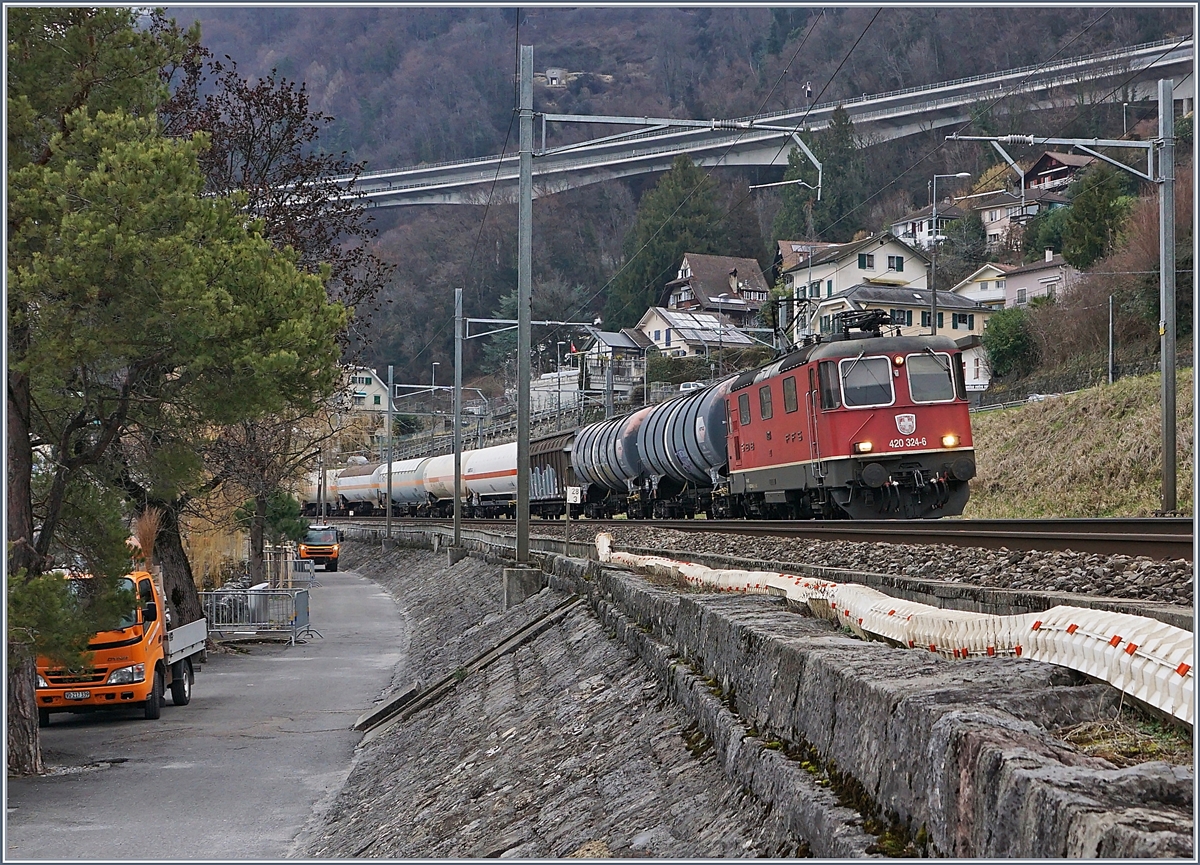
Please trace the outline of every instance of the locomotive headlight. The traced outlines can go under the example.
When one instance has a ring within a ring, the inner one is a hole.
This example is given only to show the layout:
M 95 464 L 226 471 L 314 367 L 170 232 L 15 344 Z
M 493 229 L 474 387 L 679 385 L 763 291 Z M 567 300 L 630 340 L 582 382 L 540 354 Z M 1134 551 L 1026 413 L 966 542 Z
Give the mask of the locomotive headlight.
M 873 450 L 873 444 L 869 441 L 860 441 L 853 444 L 854 453 L 862 454 L 869 453 Z
M 959 442 L 959 438 L 957 435 L 950 434 L 942 436 L 942 443 L 944 447 L 951 448 L 957 446 Z
M 894 365 L 898 367 L 903 366 L 905 362 L 905 358 L 901 355 L 893 356 L 893 361 Z

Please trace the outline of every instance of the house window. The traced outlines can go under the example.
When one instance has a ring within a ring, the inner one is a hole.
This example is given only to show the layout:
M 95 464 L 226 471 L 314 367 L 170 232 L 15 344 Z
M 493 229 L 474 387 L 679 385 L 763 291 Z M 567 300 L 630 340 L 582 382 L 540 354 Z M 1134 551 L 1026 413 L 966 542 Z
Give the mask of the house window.
M 858 269 L 874 269 L 875 266 L 874 261 L 874 254 L 858 254 Z
M 944 313 L 939 311 L 937 315 L 937 325 L 939 329 L 944 329 Z
M 904 261 L 903 256 L 893 256 L 889 255 L 887 258 L 888 267 L 888 271 L 903 272 L 903 267 Z
M 973 314 L 959 313 L 954 313 L 952 316 L 952 329 L 957 329 L 961 326 L 967 329 L 973 329 L 974 323 L 974 318 Z
M 1000 291 L 1004 290 L 1006 286 L 1006 280 L 996 280 L 996 290 Z
M 976 381 L 980 380 L 981 362 L 980 358 L 977 355 L 974 359 L 974 380 Z
M 811 283 L 809 287 L 809 296 L 813 298 L 818 298 L 820 295 L 820 280 Z
M 991 282 L 987 280 L 980 281 L 980 287 L 981 291 L 986 292 L 990 290 Z
M 376 405 L 381 405 L 381 399 L 380 395 L 374 395 L 373 400 L 373 404 Z
M 922 311 L 921 316 L 921 327 L 929 327 L 930 323 L 930 311 Z
M 786 413 L 793 413 L 798 410 L 797 389 L 795 376 L 788 376 L 783 381 L 783 391 L 785 410 Z
M 833 280 L 828 278 L 826 285 L 827 297 L 832 296 L 833 290 Z
M 654 341 L 657 342 L 661 339 L 661 330 L 655 330 L 653 337 Z
M 748 393 L 743 393 L 738 396 L 739 416 L 739 421 L 742 426 L 748 425 L 751 419 L 750 414 L 749 397 Z
M 990 244 L 995 244 L 999 242 L 1000 238 L 1000 233 L 989 233 L 987 236 L 988 240 L 986 241 Z
M 1027 302 L 1027 289 L 1023 288 L 1018 288 L 1016 292 L 1016 301 L 1017 305 L 1025 305 Z
M 772 402 L 770 386 L 765 384 L 758 390 L 760 409 L 760 416 L 762 420 L 770 420 L 773 414 L 772 409 Z
M 356 406 L 361 406 L 365 404 L 365 396 L 359 396 L 357 395 L 353 397 L 353 404 Z
M 672 338 L 671 329 L 667 328 L 665 331 L 665 346 L 670 347 L 672 342 Z

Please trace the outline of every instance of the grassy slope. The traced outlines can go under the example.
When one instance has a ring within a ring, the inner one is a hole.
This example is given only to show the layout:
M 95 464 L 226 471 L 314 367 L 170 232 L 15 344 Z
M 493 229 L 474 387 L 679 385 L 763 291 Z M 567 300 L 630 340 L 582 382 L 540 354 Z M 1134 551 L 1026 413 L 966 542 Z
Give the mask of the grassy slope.
M 1160 508 L 1161 466 L 1160 375 L 1125 378 L 1117 383 L 1015 408 L 972 414 L 978 473 L 964 517 L 983 518 L 1149 516 Z M 1192 514 L 1193 462 L 1193 370 L 1189 368 L 1177 372 L 1177 496 L 1180 513 Z

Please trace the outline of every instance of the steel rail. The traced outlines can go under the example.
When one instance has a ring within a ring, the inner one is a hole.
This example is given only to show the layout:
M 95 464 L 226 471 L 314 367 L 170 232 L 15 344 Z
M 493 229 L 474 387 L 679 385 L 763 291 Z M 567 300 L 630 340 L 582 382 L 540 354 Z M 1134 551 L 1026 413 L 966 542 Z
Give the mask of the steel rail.
M 903 544 L 940 544 L 1020 551 L 1070 551 L 1108 555 L 1146 556 L 1151 558 L 1193 560 L 1193 519 L 1176 517 L 1151 518 L 1049 519 L 964 519 L 849 521 L 681 520 L 579 520 L 578 527 L 598 529 L 640 527 L 691 532 L 712 532 L 770 537 Z M 438 518 L 404 518 L 398 524 L 434 525 L 448 522 Z M 513 520 L 472 520 L 473 526 L 511 526 Z M 558 523 L 549 519 L 532 524 L 548 529 Z M 384 518 L 356 517 L 352 521 L 372 522 Z

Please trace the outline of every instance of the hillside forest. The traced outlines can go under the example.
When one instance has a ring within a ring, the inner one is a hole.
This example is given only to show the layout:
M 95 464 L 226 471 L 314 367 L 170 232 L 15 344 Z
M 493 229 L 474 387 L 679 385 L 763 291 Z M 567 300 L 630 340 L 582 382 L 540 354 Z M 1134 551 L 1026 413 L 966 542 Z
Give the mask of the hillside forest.
M 1190 33 L 1190 11 L 1138 6 L 1115 7 L 581 8 L 288 8 L 172 7 L 168 11 L 182 26 L 198 20 L 203 44 L 249 79 L 271 75 L 303 84 L 313 110 L 331 117 L 315 146 L 372 170 L 515 152 L 515 46 L 533 44 L 536 71 L 558 66 L 570 72 L 567 87 L 535 86 L 535 111 L 722 119 L 790 109 L 1067 58 Z M 778 239 L 848 240 L 929 203 L 928 180 L 935 173 L 971 172 L 970 192 L 1005 187 L 1006 167 L 987 144 L 945 142 L 945 129 L 877 145 L 863 140 L 848 122 L 814 137 L 831 181 L 819 205 L 797 186 L 748 192 L 749 185 L 781 180 L 785 169 L 700 169 L 681 159 L 670 173 L 598 184 L 538 199 L 534 205 L 534 318 L 594 321 L 611 330 L 635 323 L 685 251 L 753 257 L 769 271 Z M 358 361 L 377 368 L 395 364 L 397 381 L 427 381 L 432 362 L 451 368 L 453 289 L 463 288 L 467 316 L 492 316 L 511 306 L 516 286 L 516 206 L 495 204 L 374 209 L 374 254 L 393 268 L 375 307 L 358 309 L 352 330 Z M 1113 258 L 1119 266 L 1094 269 L 1119 275 L 1092 278 L 1088 297 L 1121 291 L 1122 336 L 1129 345 L 1153 345 L 1157 307 L 1153 188 L 1097 173 L 1067 194 L 1102 186 L 1109 205 L 1102 247 L 1088 264 Z M 1156 104 L 1109 102 L 1038 112 L 1001 100 L 980 109 L 959 132 L 977 135 L 1033 132 L 1063 137 L 1153 136 Z M 1100 349 L 1092 303 L 1061 303 L 1052 317 L 1009 322 L 1015 347 L 1010 376 Z M 974 227 L 965 221 L 938 261 L 938 287 L 947 288 L 989 258 Z M 473 339 L 467 346 L 466 377 L 498 390 L 504 385 L 507 347 Z M 1191 274 L 1190 147 L 1180 147 L 1179 185 L 1181 274 Z M 1039 257 L 1047 246 L 1063 251 L 1063 216 L 1054 224 L 1032 226 L 1024 247 L 998 256 L 1011 263 Z M 553 131 L 555 145 L 604 132 L 575 124 Z M 1191 275 L 1179 279 L 1180 323 L 1190 321 Z M 1028 164 L 1042 151 L 1017 147 L 1012 155 Z M 1062 318 L 1083 315 L 1086 326 L 1068 327 Z M 1072 333 L 1067 347 L 1053 336 Z

